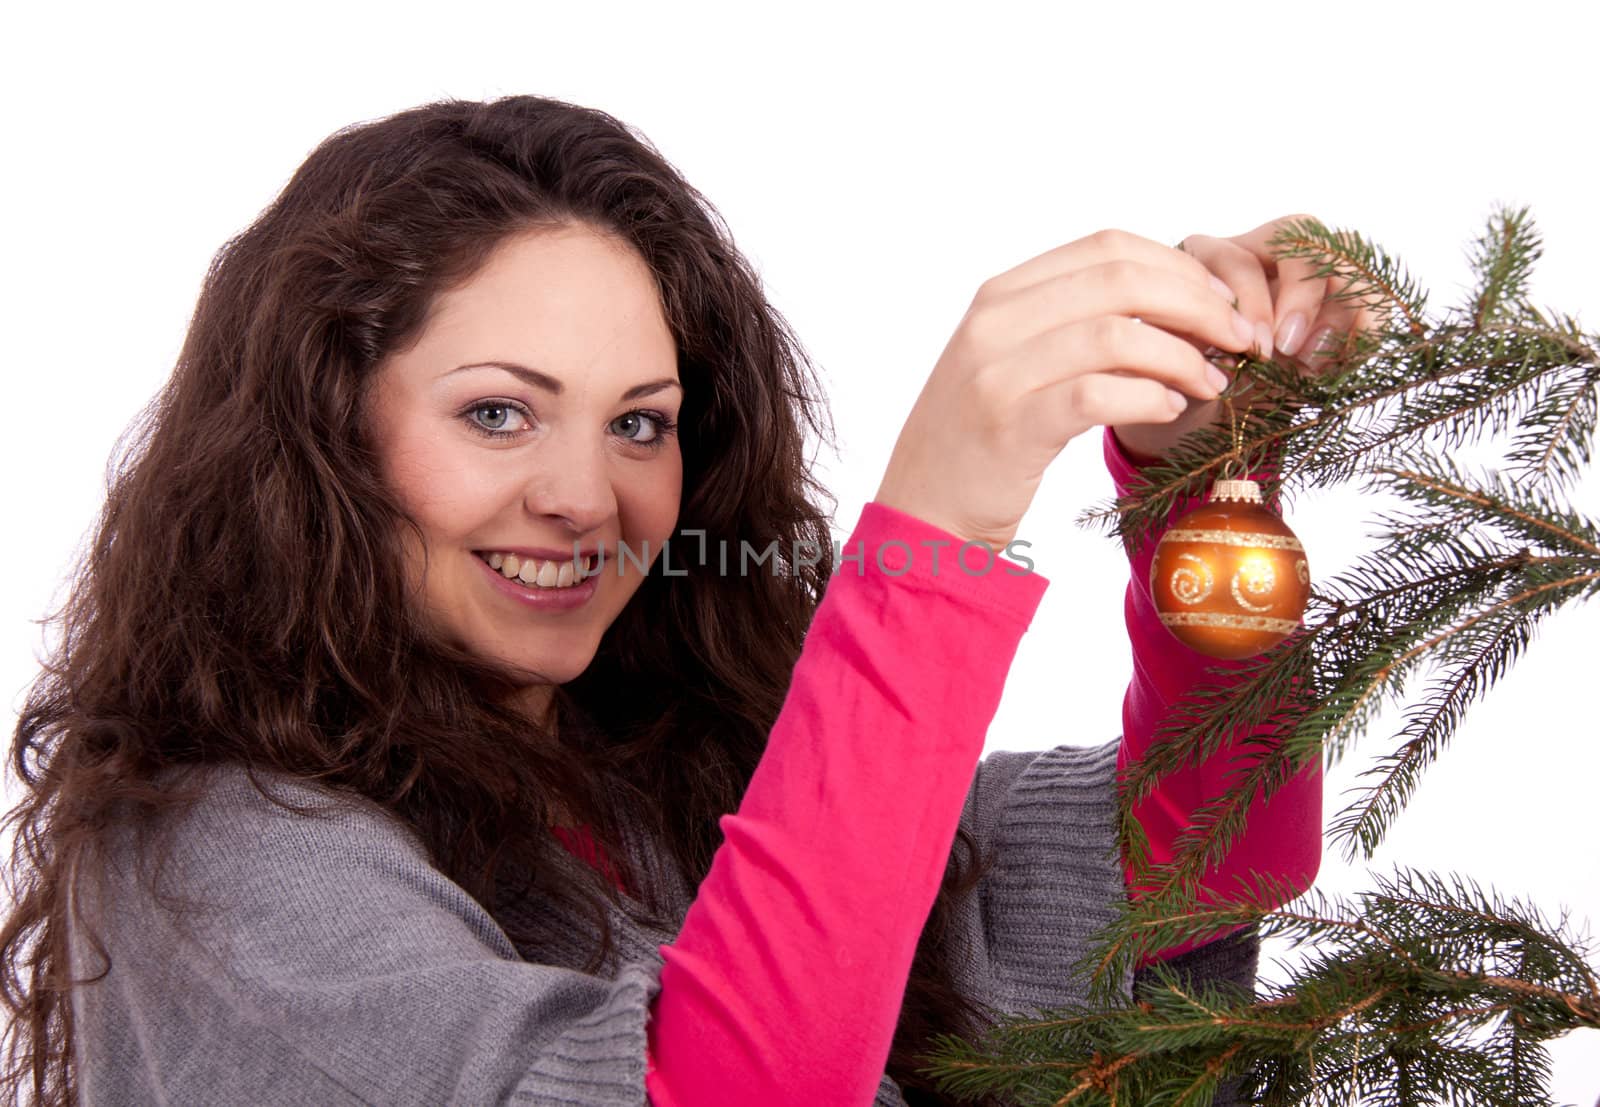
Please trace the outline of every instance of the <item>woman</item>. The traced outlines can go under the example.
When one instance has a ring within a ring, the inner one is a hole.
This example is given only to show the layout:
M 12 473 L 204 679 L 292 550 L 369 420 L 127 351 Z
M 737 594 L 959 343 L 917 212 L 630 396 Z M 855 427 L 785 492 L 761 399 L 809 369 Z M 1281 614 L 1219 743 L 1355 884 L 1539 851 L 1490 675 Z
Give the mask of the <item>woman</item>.
M 916 1069 L 933 1035 L 1075 996 L 1065 970 L 1126 889 L 1111 827 L 1113 777 L 1206 662 L 1151 634 L 1135 571 L 1129 619 L 1138 661 L 1121 742 L 977 759 L 1014 650 L 1048 582 L 1005 554 L 1044 468 L 1070 438 L 1105 424 L 1107 456 L 1121 480 L 1217 412 L 1218 374 L 1200 350 L 1314 349 L 1306 334 L 1353 325 L 1319 280 L 1267 263 L 1268 226 L 1234 240 L 1194 237 L 1179 251 L 1112 231 L 1057 248 L 985 283 L 931 374 L 852 537 L 837 551 L 803 454 L 806 428 L 828 434 L 810 364 L 709 205 L 645 142 L 607 114 L 537 97 L 432 104 L 334 134 L 212 265 L 175 372 L 124 460 L 60 624 L 62 637 L 20 716 L 12 760 L 29 793 L 13 812 L 15 905 L 2 936 L 13 1103 L 26 1084 L 42 1102 L 461 1103 L 942 1103 Z M 1305 887 L 1316 872 L 1320 776 L 1283 789 L 1231 856 Z M 1140 810 L 1155 849 L 1170 843 L 1227 751 Z M 1253 980 L 1254 948 L 1248 933 L 1162 953 L 1199 974 Z M 769 560 L 738 564 L 741 542 Z

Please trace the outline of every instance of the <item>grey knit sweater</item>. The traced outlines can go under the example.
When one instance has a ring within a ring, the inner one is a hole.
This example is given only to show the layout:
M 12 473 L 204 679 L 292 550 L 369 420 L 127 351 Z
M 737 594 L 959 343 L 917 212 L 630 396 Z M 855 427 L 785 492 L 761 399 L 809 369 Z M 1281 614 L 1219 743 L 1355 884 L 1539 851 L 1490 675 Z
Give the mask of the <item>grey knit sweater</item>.
M 129 1104 L 644 1104 L 646 1020 L 662 962 L 656 946 L 672 941 L 675 930 L 637 928 L 619 911 L 611 916 L 620 956 L 600 975 L 580 972 L 594 936 L 585 921 L 544 907 L 518 918 L 542 935 L 534 945 L 514 946 L 497 920 L 428 862 L 420 840 L 377 806 L 269 774 L 275 795 L 322 810 L 325 817 L 301 818 L 262 799 L 241 769 L 219 767 L 205 800 L 176 829 L 172 858 L 159 886 L 210 906 L 181 928 L 131 877 L 126 857 L 114 857 L 106 885 L 79 894 L 113 960 L 109 976 L 75 992 L 76 1045 L 84 1104 L 94 1107 Z M 1117 742 L 1097 746 L 989 754 L 978 766 L 960 821 L 998 861 L 959 919 L 958 985 L 968 994 L 1001 1011 L 1024 1012 L 1078 1000 L 1066 973 L 1125 890 L 1113 853 L 1112 788 Z M 1225 978 L 1250 987 L 1256 970 L 1257 943 L 1248 935 L 1205 946 L 1177 962 L 1191 977 Z M 657 864 L 636 831 L 627 831 L 627 852 L 683 918 L 694 893 Z M 74 972 L 93 974 L 105 966 L 73 929 Z M 874 1104 L 905 1105 L 898 1087 L 885 1075 Z M 557 851 L 560 864 L 584 864 Z

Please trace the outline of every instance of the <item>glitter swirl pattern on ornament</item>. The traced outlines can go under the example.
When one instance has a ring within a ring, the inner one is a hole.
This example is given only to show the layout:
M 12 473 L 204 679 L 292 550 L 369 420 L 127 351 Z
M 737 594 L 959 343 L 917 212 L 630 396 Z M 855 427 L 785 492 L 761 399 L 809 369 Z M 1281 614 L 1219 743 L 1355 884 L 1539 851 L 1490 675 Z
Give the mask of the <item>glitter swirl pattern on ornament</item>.
M 1184 553 L 1178 555 L 1177 560 L 1193 562 L 1198 568 L 1185 567 L 1176 569 L 1171 576 L 1171 587 L 1174 597 L 1186 604 L 1197 604 L 1208 598 L 1213 591 L 1214 579 L 1209 567 L 1203 559 L 1193 554 Z
M 1234 574 L 1230 583 L 1231 596 L 1244 611 L 1255 613 L 1270 611 L 1273 607 L 1272 603 L 1256 604 L 1245 598 L 1245 592 L 1257 598 L 1270 595 L 1276 584 L 1275 574 L 1270 563 L 1260 560 L 1252 560 L 1240 566 Z

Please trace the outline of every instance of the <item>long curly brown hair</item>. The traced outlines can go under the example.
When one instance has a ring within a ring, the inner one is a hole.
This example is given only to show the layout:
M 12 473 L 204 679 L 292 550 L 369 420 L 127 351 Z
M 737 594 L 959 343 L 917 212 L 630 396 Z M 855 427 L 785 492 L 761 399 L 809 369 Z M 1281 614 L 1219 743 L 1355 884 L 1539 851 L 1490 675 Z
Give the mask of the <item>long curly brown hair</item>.
M 832 571 L 831 499 L 807 470 L 806 429 L 832 445 L 832 426 L 811 364 L 714 209 L 645 138 L 606 113 L 552 99 L 520 95 L 487 102 L 444 100 L 335 132 L 312 153 L 273 203 L 213 259 L 173 375 L 121 447 L 97 531 L 55 622 L 56 642 L 20 713 L 10 760 L 25 795 L 0 825 L 15 832 L 8 880 L 14 903 L 0 933 L 0 987 L 10 1011 L 3 1085 L 6 1103 L 77 1101 L 66 921 L 69 882 L 116 811 L 147 817 L 187 806 L 195 792 L 154 779 L 169 769 L 229 761 L 293 774 L 373 799 L 419 833 L 439 869 L 489 906 L 498 866 L 517 860 L 541 874 L 550 811 L 587 826 L 633 887 L 613 814 L 620 798 L 647 818 L 668 858 L 696 887 L 720 843 L 719 816 L 736 810 L 779 711 L 811 617 Z M 555 689 L 553 734 L 506 708 L 504 677 L 422 627 L 407 601 L 405 566 L 393 535 L 410 524 L 383 483 L 362 418 L 362 387 L 382 360 L 416 336 L 436 295 L 471 276 L 509 234 L 578 222 L 628 241 L 654 273 L 680 358 L 683 495 L 678 526 L 716 538 L 774 537 L 780 552 L 813 548 L 820 560 L 786 558 L 778 575 L 662 574 L 660 558 L 579 678 Z M 961 833 L 918 949 L 887 1069 L 914 1103 L 946 1103 L 916 1071 L 934 1033 L 975 1034 L 983 1015 L 952 987 L 945 938 L 952 903 L 971 892 L 982 872 L 971 837 Z M 599 879 L 590 887 L 540 887 L 593 913 L 601 934 L 588 970 L 604 965 L 613 947 L 604 902 L 633 907 Z

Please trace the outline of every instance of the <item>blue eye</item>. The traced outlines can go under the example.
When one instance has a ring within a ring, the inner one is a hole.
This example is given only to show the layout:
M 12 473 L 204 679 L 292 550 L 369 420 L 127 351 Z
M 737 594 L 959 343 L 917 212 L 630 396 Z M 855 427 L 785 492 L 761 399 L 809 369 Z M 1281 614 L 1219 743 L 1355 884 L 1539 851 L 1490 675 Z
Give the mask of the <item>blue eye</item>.
M 637 423 L 641 418 L 655 425 L 655 433 L 647 438 L 636 437 L 625 432 L 623 436 L 631 442 L 652 449 L 658 449 L 664 446 L 666 438 L 674 432 L 677 424 L 664 414 L 651 411 L 637 410 L 625 414 L 613 422 L 614 426 L 629 423 Z
M 528 421 L 527 415 L 519 406 L 508 401 L 486 400 L 475 404 L 463 413 L 472 429 L 492 437 L 500 437 L 512 434 L 524 428 Z M 518 420 L 524 425 L 519 427 Z

